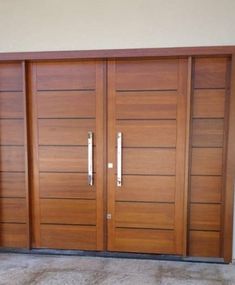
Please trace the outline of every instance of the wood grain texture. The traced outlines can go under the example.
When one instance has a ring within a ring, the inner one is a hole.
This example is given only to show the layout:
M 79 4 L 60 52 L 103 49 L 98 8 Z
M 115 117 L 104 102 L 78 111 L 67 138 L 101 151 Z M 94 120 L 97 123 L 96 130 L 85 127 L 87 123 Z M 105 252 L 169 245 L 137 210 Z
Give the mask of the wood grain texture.
M 129 148 L 123 148 L 123 174 L 134 174 L 157 175 L 175 175 L 175 149 L 165 149 L 151 148 L 147 149 Z
M 24 145 L 24 121 L 20 119 L 15 120 L 11 120 L 5 119 L 4 120 L 0 119 L 0 144 L 3 145 Z
M 156 90 L 173 89 L 177 89 L 178 84 L 177 80 L 178 68 L 178 59 L 168 59 L 158 60 L 148 59 L 144 60 L 140 59 L 130 60 L 126 61 L 119 60 L 118 64 L 116 68 L 116 90 Z
M 67 89 L 65 90 L 78 89 L 95 89 L 95 81 L 96 77 L 94 61 L 84 61 L 76 62 L 70 61 L 72 62 L 57 62 L 37 63 L 37 90 L 60 90 Z
M 218 176 L 192 176 L 191 179 L 191 185 L 190 200 L 191 202 L 212 203 L 217 203 L 221 202 L 222 196 L 222 177 Z
M 41 235 L 41 247 L 45 248 L 58 249 L 63 249 L 92 250 L 96 250 L 96 226 L 86 226 L 64 225 L 41 225 L 40 229 Z
M 115 236 L 115 240 L 114 244 L 116 250 L 121 251 L 133 252 L 146 253 L 156 253 L 173 254 L 175 251 L 175 238 L 174 231 L 168 230 L 161 230 L 139 229 L 127 229 L 119 228 L 115 230 L 116 235 Z
M 25 181 L 25 175 L 24 173 L 4 172 L 0 172 L 0 197 L 24 197 L 26 196 Z
M 95 132 L 95 119 L 58 119 L 60 120 L 54 119 L 39 119 L 38 123 L 39 135 L 39 145 L 87 145 L 87 139 L 89 131 Z M 95 143 L 95 135 L 94 137 L 94 145 Z
M 152 120 L 122 120 L 117 122 L 117 132 L 121 132 L 124 134 L 123 139 L 123 147 L 176 147 L 176 120 L 158 120 L 160 121 Z
M 87 174 L 77 173 L 40 173 L 40 198 L 70 198 L 91 199 L 95 199 L 96 197 L 95 185 L 97 184 L 96 177 L 94 175 L 94 185 L 89 187 L 88 182 Z
M 69 90 L 67 91 L 63 91 L 57 90 L 59 91 L 45 91 L 37 92 L 37 98 L 38 118 L 95 118 L 95 91 L 73 91 Z
M 0 198 L 1 213 L 0 216 L 0 222 L 22 223 L 25 223 L 26 221 L 26 204 L 25 199 L 13 198 Z
M 25 160 L 24 147 L 22 146 L 0 146 L 0 154 L 1 158 L 0 171 L 25 171 Z
M 20 63 L 0 63 L 0 91 L 22 91 L 23 86 L 22 81 L 22 72 Z
M 195 147 L 223 147 L 224 131 L 224 120 L 222 119 L 194 119 L 192 129 L 193 127 L 192 134 L 192 146 Z
M 223 58 L 216 57 L 218 58 L 196 58 L 195 61 L 195 72 L 194 87 L 197 88 L 225 88 L 226 84 L 227 59 L 228 58 L 221 57 Z
M 26 248 L 27 246 L 27 228 L 26 224 L 15 224 L 1 223 L 0 226 L 1 237 L 0 240 L 0 246 L 4 248 Z
M 190 231 L 189 242 L 189 254 L 190 256 L 211 257 L 220 257 L 220 233 L 218 232 L 204 231 Z
M 149 203 L 127 202 L 116 202 L 116 208 L 115 206 L 116 214 L 115 220 L 116 224 L 116 227 L 133 228 L 168 229 L 174 229 L 174 204 L 160 203 Z
M 85 200 L 65 199 L 67 200 L 61 199 L 41 199 L 40 203 L 41 213 L 41 223 L 45 224 L 71 224 L 92 225 L 96 225 L 96 204 L 94 200 Z
M 155 91 L 147 92 L 141 91 L 143 92 L 117 92 L 116 103 L 116 118 L 119 119 L 176 119 L 176 111 L 177 91 Z
M 221 175 L 222 173 L 222 157 L 223 149 L 221 148 L 193 148 L 192 151 L 192 165 L 191 174 L 194 175 Z
M 17 118 L 22 118 L 24 117 L 23 110 L 23 99 L 22 92 L 0 92 L 0 118 L 10 118 L 8 119 Z
M 220 90 L 207 89 L 203 90 L 194 90 L 193 101 L 193 117 L 196 118 L 222 118 L 224 117 L 225 97 L 225 90 Z
M 221 206 L 216 204 L 191 204 L 190 209 L 190 229 L 193 230 L 214 230 L 218 231 L 222 228 L 220 228 L 221 224 L 220 218 L 221 212 Z
M 145 176 L 147 177 L 130 175 L 126 176 L 124 174 L 123 178 L 123 182 L 122 189 L 116 188 L 115 196 L 117 201 L 134 201 L 155 202 L 174 202 L 175 196 L 175 176 Z

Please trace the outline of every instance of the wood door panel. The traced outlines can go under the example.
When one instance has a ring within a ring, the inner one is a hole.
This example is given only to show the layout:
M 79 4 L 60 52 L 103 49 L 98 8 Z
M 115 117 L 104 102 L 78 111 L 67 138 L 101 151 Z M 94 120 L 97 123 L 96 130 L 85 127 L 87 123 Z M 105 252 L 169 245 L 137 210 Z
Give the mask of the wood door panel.
M 25 223 L 26 221 L 26 203 L 25 199 L 17 198 L 0 198 L 0 222 L 4 222 L 21 223 Z
M 96 203 L 94 200 L 90 200 L 60 199 L 41 199 L 41 223 L 48 224 L 67 224 L 96 225 Z
M 88 133 L 90 131 L 95 132 L 95 120 L 93 119 L 39 119 L 38 123 L 39 131 L 39 145 L 87 145 Z M 95 136 L 94 139 L 95 141 Z
M 8 119 L 15 118 L 23 118 L 24 116 L 23 109 L 24 111 L 23 104 L 23 96 L 22 92 L 0 92 L 0 118 L 10 118 Z
M 194 90 L 193 109 L 193 117 L 196 118 L 223 118 L 224 116 L 225 100 L 225 90 L 220 90 L 206 89 L 202 90 L 198 89 L 200 90 Z
M 176 120 L 158 120 L 160 121 L 152 120 L 119 120 L 117 126 L 117 132 L 121 132 L 124 134 L 123 139 L 123 147 L 176 147 Z
M 37 63 L 37 90 L 60 90 L 67 89 L 65 90 L 78 89 L 95 89 L 96 83 L 96 71 L 94 61 L 84 61 L 74 62 L 55 62 L 41 63 Z
M 222 119 L 194 119 L 192 128 L 193 128 L 192 142 L 192 146 L 195 147 L 223 147 L 224 126 L 224 120 Z
M 219 232 L 207 231 L 190 231 L 189 242 L 189 255 L 191 256 L 212 257 L 220 257 L 220 234 Z
M 37 92 L 37 98 L 38 118 L 95 118 L 95 91 L 73 91 L 69 90 L 67 91 L 63 91 L 57 90 L 59 91 L 49 91 Z
M 115 250 L 122 251 L 132 252 L 153 253 L 160 253 L 171 254 L 175 252 L 175 235 L 174 231 L 168 230 L 164 230 L 142 229 L 132 229 L 117 228 L 115 231 Z
M 27 246 L 27 228 L 26 224 L 13 224 L 1 223 L 0 226 L 1 237 L 0 240 L 0 247 L 17 248 L 26 248 Z
M 117 227 L 134 228 L 169 229 L 174 229 L 174 204 L 160 203 L 148 203 L 126 202 L 116 202 L 116 208 L 115 206 L 116 215 L 115 222 Z
M 149 149 L 127 148 L 123 150 L 123 174 L 137 174 L 142 175 L 140 174 L 151 175 L 175 175 L 175 149 L 161 149 L 153 148 Z
M 178 59 L 151 60 L 153 59 L 141 60 L 119 60 L 118 64 L 116 67 L 116 90 L 162 90 L 166 89 L 168 90 L 172 89 L 176 90 L 178 87 Z
M 70 146 L 39 146 L 39 164 L 40 170 L 46 172 L 54 171 L 65 172 L 87 172 L 87 159 L 88 161 L 87 147 L 79 146 L 80 147 Z M 94 160 L 95 162 L 95 157 Z
M 16 197 L 14 198 L 20 197 L 24 197 L 26 196 L 25 181 L 25 173 L 4 172 L 0 172 L 0 197 Z
M 0 171 L 24 171 L 25 169 L 25 156 L 24 147 L 22 146 L 0 146 L 0 154 L 1 160 Z
M 221 206 L 216 204 L 191 204 L 190 209 L 190 229 L 193 230 L 215 230 L 219 231 L 220 229 L 221 221 L 220 223 L 221 213 Z
M 96 239 L 96 226 L 85 226 L 63 225 L 42 225 L 40 230 L 41 234 L 41 247 L 48 248 L 56 249 L 60 249 L 95 250 L 97 246 Z
M 0 91 L 22 91 L 23 87 L 22 78 L 22 70 L 21 63 L 0 63 Z
M 92 186 L 88 185 L 88 179 L 87 174 L 77 173 L 40 173 L 40 198 L 74 198 L 91 199 L 95 199 L 96 197 L 95 184 L 96 186 L 96 176 L 94 176 L 94 185 Z
M 20 119 L 14 120 L 1 120 L 0 118 L 0 137 L 1 145 L 24 145 L 24 121 Z
M 222 177 L 212 176 L 192 176 L 191 179 L 191 190 L 190 194 L 191 196 L 190 201 L 192 202 L 217 203 L 221 202 L 222 190 Z
M 142 176 L 135 176 L 129 175 L 127 176 L 123 176 L 123 183 L 121 188 L 117 187 L 115 193 L 116 201 L 128 201 L 161 202 L 174 202 L 175 196 L 175 176 L 148 176 L 143 178 Z
M 118 92 L 116 98 L 116 118 L 119 119 L 176 119 L 177 91 L 154 91 L 148 92 Z
M 192 167 L 191 174 L 196 175 L 221 175 L 222 173 L 222 159 L 223 149 L 221 148 L 193 148 L 192 151 Z
M 194 83 L 194 88 L 225 88 L 226 86 L 226 82 L 227 62 L 227 58 L 197 58 L 196 60 L 195 58 Z

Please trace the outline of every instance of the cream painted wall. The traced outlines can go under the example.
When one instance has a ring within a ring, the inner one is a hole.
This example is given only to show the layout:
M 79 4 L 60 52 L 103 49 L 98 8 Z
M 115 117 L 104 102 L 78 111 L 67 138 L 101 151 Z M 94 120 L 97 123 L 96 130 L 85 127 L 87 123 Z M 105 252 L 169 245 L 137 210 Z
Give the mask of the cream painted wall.
M 128 48 L 195 46 L 216 45 L 235 45 L 235 0 L 115 0 L 26 0 L 0 0 L 0 52 L 21 51 L 66 50 Z M 234 259 L 235 257 L 235 246 L 234 248 Z

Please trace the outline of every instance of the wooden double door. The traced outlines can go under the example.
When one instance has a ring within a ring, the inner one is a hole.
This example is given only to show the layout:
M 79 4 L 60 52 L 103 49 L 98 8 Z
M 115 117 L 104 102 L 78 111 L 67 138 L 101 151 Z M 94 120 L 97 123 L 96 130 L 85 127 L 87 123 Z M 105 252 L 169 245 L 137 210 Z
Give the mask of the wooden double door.
M 230 231 L 226 225 L 225 204 L 226 194 L 225 189 L 227 140 L 228 102 L 230 87 L 230 59 L 226 57 L 166 57 L 162 58 L 127 58 L 100 60 L 31 61 L 27 63 L 8 63 L 0 65 L 0 146 L 1 152 L 0 203 L 0 245 L 4 247 L 16 247 L 112 251 L 169 254 L 214 257 L 223 257 L 226 240 L 225 231 Z

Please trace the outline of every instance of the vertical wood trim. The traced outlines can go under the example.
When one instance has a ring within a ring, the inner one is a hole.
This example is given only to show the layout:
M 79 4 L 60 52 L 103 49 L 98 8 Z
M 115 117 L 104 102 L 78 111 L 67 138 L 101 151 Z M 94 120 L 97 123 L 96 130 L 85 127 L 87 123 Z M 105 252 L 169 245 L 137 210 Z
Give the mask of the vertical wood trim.
M 113 217 L 107 221 L 108 225 L 108 250 L 113 250 L 115 246 L 114 244 L 115 240 L 115 206 L 116 176 L 115 178 L 116 164 L 115 150 L 116 142 L 116 121 L 115 102 L 115 98 L 116 94 L 115 89 L 115 76 L 116 64 L 115 60 L 109 60 L 108 63 L 108 82 L 107 80 L 108 86 L 108 162 L 113 163 L 113 169 L 108 169 L 108 185 L 107 183 L 108 191 L 108 212 Z
M 233 231 L 233 215 L 234 195 L 235 173 L 235 54 L 232 55 L 231 78 L 231 86 L 229 103 L 229 111 L 228 134 L 227 158 L 226 171 L 226 181 L 224 197 L 224 223 L 223 240 L 224 258 L 225 262 L 231 262 L 232 258 L 232 253 Z
M 39 174 L 38 151 L 38 140 L 37 107 L 37 103 L 36 92 L 37 94 L 36 80 L 37 76 L 36 71 L 36 63 L 30 63 L 29 68 L 29 73 L 28 77 L 29 79 L 28 83 L 29 95 L 29 122 L 30 142 L 31 148 L 30 163 L 31 168 L 30 171 L 30 187 L 32 191 L 31 195 L 32 213 L 32 247 L 40 247 L 40 204 L 39 197 L 40 199 L 39 190 Z
M 183 255 L 186 256 L 187 254 L 188 232 L 188 209 L 189 198 L 190 176 L 190 154 L 191 122 L 191 113 L 192 91 L 192 57 L 188 57 L 188 67 L 187 74 L 188 72 L 187 81 L 187 101 L 186 128 L 186 140 L 185 145 L 186 143 L 185 150 L 185 178 L 184 199 L 184 234 L 183 238 L 184 240 L 183 251 Z
M 22 64 L 22 73 L 23 91 L 23 98 L 24 118 L 24 148 L 25 168 L 25 182 L 26 202 L 26 206 L 27 216 L 26 220 L 27 234 L 27 248 L 30 249 L 31 245 L 31 234 L 30 229 L 31 229 L 30 225 L 31 221 L 30 210 L 30 195 L 29 190 L 30 192 L 29 183 L 29 164 L 28 162 L 29 158 L 29 154 L 28 147 L 29 149 L 28 140 L 28 108 L 27 103 L 28 105 L 27 94 L 27 85 L 26 62 L 22 60 L 21 66 Z
M 178 89 L 177 112 L 177 132 L 176 155 L 176 181 L 175 204 L 175 216 L 176 250 L 176 254 L 183 254 L 184 249 L 186 240 L 184 234 L 185 231 L 184 226 L 184 205 L 185 173 L 185 164 L 186 142 L 186 131 L 187 121 L 186 123 L 187 115 L 187 94 L 188 64 L 188 59 L 179 59 L 178 80 Z
M 104 192 L 106 180 L 106 171 L 105 167 L 106 157 L 106 108 L 105 83 L 105 61 L 97 60 L 96 65 L 96 134 L 95 132 L 96 138 L 96 178 L 95 185 L 96 183 L 96 188 L 97 220 L 97 250 L 104 250 L 104 236 L 105 238 L 104 228 L 105 220 L 104 222 L 105 204 L 105 197 Z

